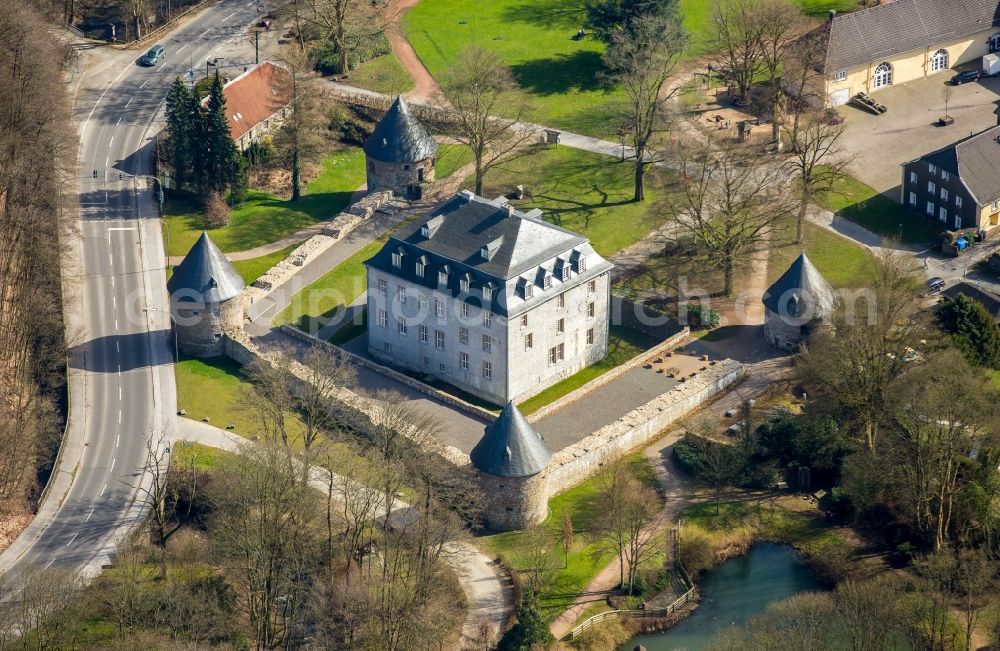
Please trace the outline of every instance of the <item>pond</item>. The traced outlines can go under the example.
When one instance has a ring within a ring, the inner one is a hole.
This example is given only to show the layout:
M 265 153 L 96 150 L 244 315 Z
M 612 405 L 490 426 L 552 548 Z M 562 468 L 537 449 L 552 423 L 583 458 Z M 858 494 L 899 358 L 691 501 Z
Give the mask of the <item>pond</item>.
M 719 631 L 729 626 L 745 624 L 751 618 L 764 612 L 770 603 L 781 600 L 800 592 L 825 589 L 812 576 L 807 565 L 791 547 L 771 543 L 755 544 L 746 555 L 730 559 L 717 567 L 702 574 L 698 581 L 701 602 L 691 616 L 666 631 L 635 637 L 622 647 L 622 651 L 630 651 L 640 643 L 649 651 L 696 651 L 703 648 Z

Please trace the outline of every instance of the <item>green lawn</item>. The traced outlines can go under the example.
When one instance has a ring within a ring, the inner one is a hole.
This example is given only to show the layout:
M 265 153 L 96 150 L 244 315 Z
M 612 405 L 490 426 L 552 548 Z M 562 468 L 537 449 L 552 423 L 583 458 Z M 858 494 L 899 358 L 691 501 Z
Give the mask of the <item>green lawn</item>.
M 284 201 L 268 193 L 250 190 L 245 205 L 232 211 L 231 224 L 210 231 L 210 236 L 223 252 L 243 251 L 278 240 L 318 221 L 332 218 L 346 206 L 353 192 L 365 182 L 365 162 L 361 148 L 337 151 L 323 160 L 321 173 L 307 185 L 307 193 L 297 202 Z M 188 252 L 204 228 L 204 218 L 199 205 L 189 201 L 172 200 L 167 202 L 164 213 L 165 242 L 168 256 L 183 256 Z
M 325 275 L 296 294 L 288 305 L 274 320 L 275 325 L 290 323 L 308 332 L 318 331 L 324 324 L 324 320 L 332 316 L 363 294 L 367 287 L 365 270 L 363 262 L 374 255 L 386 241 L 387 236 L 383 235 L 360 249 Z
M 521 89 L 531 97 L 532 105 L 528 119 L 541 123 L 591 135 L 608 135 L 617 129 L 615 104 L 624 97 L 619 90 L 606 88 L 601 80 L 603 44 L 593 39 L 575 41 L 571 38 L 582 25 L 582 0 L 423 0 L 406 14 L 403 22 L 406 35 L 423 63 L 432 75 L 437 76 L 452 63 L 463 46 L 474 43 L 497 51 L 511 68 Z
M 290 253 L 296 249 L 298 245 L 293 245 L 274 253 L 246 260 L 234 261 L 233 266 L 242 277 L 245 283 L 249 286 L 258 278 L 276 264 L 286 258 Z
M 549 623 L 562 612 L 603 567 L 613 560 L 613 553 L 602 551 L 595 531 L 598 519 L 599 478 L 593 477 L 549 500 L 549 517 L 543 525 L 554 538 L 560 540 L 564 513 L 569 512 L 573 524 L 574 540 L 569 556 L 568 568 L 560 570 L 554 585 L 540 595 L 539 604 L 543 618 Z M 525 531 L 514 531 L 479 538 L 478 542 L 491 554 L 505 556 L 516 568 L 518 563 L 518 552 L 524 547 Z M 656 489 L 660 489 L 654 473 L 641 451 L 623 459 L 636 478 Z
M 879 193 L 872 188 L 852 177 L 845 175 L 834 185 L 833 191 L 817 198 L 817 203 L 825 209 L 838 213 L 845 218 L 883 236 L 899 240 L 903 243 L 917 244 L 935 240 L 940 230 L 937 226 L 919 215 L 909 212 L 900 204 Z
M 351 72 L 346 82 L 351 85 L 377 92 L 393 95 L 403 94 L 413 89 L 413 82 L 394 54 L 390 53 L 365 62 Z
M 710 49 L 710 44 L 714 36 L 711 24 L 713 7 L 714 3 L 707 0 L 680 0 L 680 8 L 684 18 L 684 25 L 691 36 L 690 52 L 692 56 L 707 54 Z M 841 13 L 852 11 L 858 7 L 858 0 L 796 0 L 797 3 L 809 17 L 819 19 L 826 18 L 830 9 L 834 9 Z
M 621 326 L 611 325 L 609 331 L 608 355 L 600 361 L 549 387 L 518 405 L 519 409 L 527 415 L 558 399 L 608 371 L 628 361 L 657 343 L 654 339 L 640 332 Z
M 805 223 L 803 243 L 798 245 L 785 241 L 773 242 L 768 263 L 768 284 L 772 283 L 785 272 L 795 258 L 804 250 L 809 258 L 824 277 L 834 288 L 857 287 L 864 283 L 873 270 L 874 258 L 867 250 L 844 237 L 811 223 Z M 795 227 L 790 224 L 789 231 Z
M 598 253 L 608 256 L 639 240 L 666 220 L 666 214 L 655 205 L 664 192 L 657 180 L 659 169 L 647 175 L 647 201 L 633 203 L 633 168 L 629 162 L 622 163 L 609 157 L 557 145 L 503 164 L 486 174 L 483 195 L 491 197 L 511 192 L 517 184 L 524 184 L 527 195 L 525 200 L 511 202 L 520 209 L 541 208 L 545 220 L 583 235 L 589 239 Z M 472 179 L 468 179 L 465 186 L 472 190 Z
M 172 464 L 178 468 L 189 468 L 193 465 L 196 470 L 202 471 L 213 470 L 218 466 L 221 459 L 233 453 L 204 445 L 191 443 L 177 443 L 172 449 L 170 460 Z
M 440 180 L 450 177 L 463 166 L 468 163 L 472 162 L 473 158 L 471 150 L 464 145 L 458 144 L 449 144 L 441 143 L 438 148 L 437 157 L 435 163 L 435 178 Z

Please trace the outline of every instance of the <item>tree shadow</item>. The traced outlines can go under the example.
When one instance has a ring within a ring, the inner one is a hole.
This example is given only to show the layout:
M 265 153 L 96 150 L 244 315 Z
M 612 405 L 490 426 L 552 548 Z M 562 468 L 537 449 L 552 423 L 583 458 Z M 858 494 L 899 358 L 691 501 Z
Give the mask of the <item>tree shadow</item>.
M 512 71 L 519 85 L 523 90 L 541 96 L 567 93 L 571 91 L 587 91 L 610 90 L 610 86 L 602 80 L 602 74 L 606 69 L 598 52 L 581 50 L 570 54 L 560 54 L 545 58 L 532 59 L 512 66 Z
M 548 0 L 544 3 L 536 1 L 509 6 L 502 13 L 502 19 L 507 22 L 518 22 L 529 23 L 549 28 L 567 29 L 566 38 L 570 39 L 577 29 L 581 28 L 585 19 L 585 13 L 579 0 Z

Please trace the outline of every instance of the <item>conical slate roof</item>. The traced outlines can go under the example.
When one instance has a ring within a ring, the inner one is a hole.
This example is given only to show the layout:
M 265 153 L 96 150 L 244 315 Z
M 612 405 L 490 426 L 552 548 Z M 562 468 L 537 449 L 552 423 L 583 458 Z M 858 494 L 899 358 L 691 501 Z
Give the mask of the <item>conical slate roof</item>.
M 181 292 L 177 297 L 178 301 L 207 302 L 212 303 L 225 301 L 239 295 L 245 285 L 242 278 L 229 261 L 209 237 L 207 231 L 203 233 L 181 263 L 174 268 L 173 274 L 167 284 L 168 292 L 172 295 Z
M 826 317 L 833 311 L 836 299 L 833 289 L 813 265 L 803 251 L 786 271 L 764 294 L 763 303 L 768 310 L 782 316 L 794 318 L 806 317 L 810 319 Z
M 378 124 L 372 134 L 366 141 L 363 148 L 366 155 L 378 161 L 390 163 L 415 163 L 434 156 L 437 150 L 437 143 L 426 128 L 411 114 L 407 105 L 402 97 L 398 97 L 390 109 Z
M 549 462 L 551 455 L 542 438 L 531 426 L 512 402 L 508 402 L 497 419 L 485 428 L 484 436 L 476 445 L 470 454 L 473 465 L 483 472 L 502 477 L 526 477 L 539 473 Z

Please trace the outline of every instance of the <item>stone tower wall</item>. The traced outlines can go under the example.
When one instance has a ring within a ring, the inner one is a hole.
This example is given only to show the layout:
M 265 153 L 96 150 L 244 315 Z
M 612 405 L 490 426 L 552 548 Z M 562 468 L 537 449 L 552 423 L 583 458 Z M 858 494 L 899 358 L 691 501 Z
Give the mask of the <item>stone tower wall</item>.
M 765 322 L 763 331 L 766 342 L 770 345 L 778 349 L 793 352 L 797 352 L 803 340 L 802 327 L 796 321 L 788 322 L 775 312 L 765 308 Z
M 483 524 L 488 530 L 500 532 L 528 528 L 544 521 L 548 513 L 548 483 L 546 470 L 530 477 L 518 478 L 501 477 L 482 472 L 470 466 L 471 470 L 475 473 L 481 488 L 481 495 L 484 501 Z
M 413 164 L 385 163 L 366 156 L 367 188 L 368 192 L 390 190 L 399 196 L 408 196 L 408 190 L 410 186 L 425 186 L 434 181 L 434 157 L 428 158 Z M 423 181 L 419 181 L 421 169 L 423 172 Z
M 179 352 L 188 356 L 204 358 L 224 355 L 223 340 L 223 333 L 241 328 L 243 323 L 242 294 L 221 303 L 197 303 L 178 301 L 172 302 L 171 309 Z

